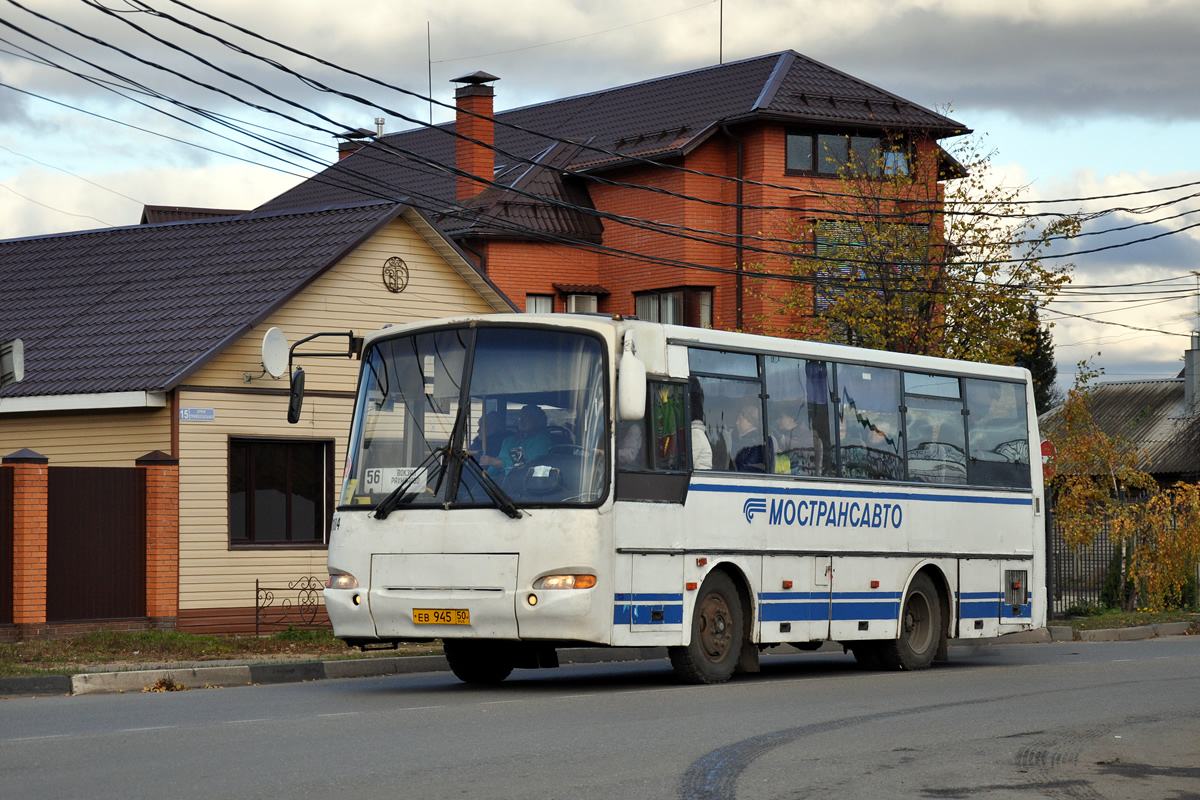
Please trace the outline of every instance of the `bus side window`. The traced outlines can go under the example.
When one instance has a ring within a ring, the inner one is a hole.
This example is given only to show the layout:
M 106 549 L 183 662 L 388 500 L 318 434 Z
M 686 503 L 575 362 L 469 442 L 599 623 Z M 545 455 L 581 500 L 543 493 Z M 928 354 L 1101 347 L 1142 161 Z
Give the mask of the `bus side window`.
M 908 480 L 947 484 L 966 484 L 968 479 L 967 472 L 965 430 L 961 390 L 958 378 L 939 375 L 904 372 Z
M 688 470 L 689 447 L 688 442 L 690 427 L 686 419 L 687 409 L 686 400 L 688 387 L 683 384 L 649 381 L 647 397 L 647 412 L 643 420 L 619 422 L 617 436 L 618 468 L 629 471 L 647 471 L 679 472 Z
M 1030 489 L 1031 483 L 1027 409 L 1025 399 L 1025 387 L 1021 384 L 979 379 L 967 379 L 966 384 L 968 444 L 968 482 L 974 485 Z
M 679 384 L 651 382 L 649 391 L 651 411 L 648 420 L 652 426 L 651 445 L 652 469 L 659 471 L 686 471 L 688 467 L 688 447 L 689 425 L 686 415 L 686 400 L 687 386 Z
M 902 480 L 904 476 L 904 452 L 900 413 L 901 397 L 900 374 L 897 370 L 838 363 L 836 373 L 840 404 L 838 410 L 839 461 L 843 477 L 879 480 Z
M 618 428 L 617 451 L 619 469 L 626 470 L 643 470 L 648 468 L 645 423 L 645 419 L 636 421 L 620 421 Z

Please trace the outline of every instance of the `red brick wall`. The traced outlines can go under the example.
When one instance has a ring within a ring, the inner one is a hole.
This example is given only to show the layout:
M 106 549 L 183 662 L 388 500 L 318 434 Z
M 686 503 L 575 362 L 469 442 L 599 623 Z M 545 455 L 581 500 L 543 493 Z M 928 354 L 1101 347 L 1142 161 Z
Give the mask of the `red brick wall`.
M 152 453 L 137 462 L 138 467 L 145 470 L 146 506 L 145 554 L 146 562 L 146 616 L 152 619 L 167 620 L 176 618 L 178 613 L 179 577 L 179 479 L 178 460 L 161 453 Z
M 44 459 L 39 463 L 30 459 L 11 465 L 14 471 L 13 488 L 13 622 L 19 629 L 36 628 L 46 622 L 48 462 Z
M 635 292 L 683 286 L 714 287 L 714 328 L 736 330 L 738 297 L 736 275 L 737 183 L 717 176 L 737 177 L 737 142 L 720 132 L 681 160 L 681 165 L 707 176 L 637 164 L 605 175 L 617 182 L 665 189 L 667 194 L 620 186 L 589 184 L 589 191 L 597 210 L 650 222 L 650 226 L 604 219 L 603 246 L 630 253 L 652 254 L 656 260 L 531 241 L 496 240 L 471 244 L 485 255 L 486 274 L 523 309 L 526 294 L 556 294 L 552 283 L 599 284 L 612 293 L 600 298 L 599 311 L 614 313 L 633 313 Z M 744 268 L 742 296 L 742 330 L 768 333 L 778 317 L 772 297 L 795 284 L 751 278 L 753 268 L 774 272 L 788 271 L 785 243 L 771 240 L 786 236 L 788 219 L 818 219 L 830 210 L 822 194 L 838 189 L 831 178 L 785 175 L 785 126 L 767 122 L 733 130 L 742 143 Z M 937 147 L 935 141 L 920 142 L 921 162 Z M 716 267 L 718 271 L 661 263 L 658 259 Z M 680 195 L 715 200 L 724 205 L 684 199 Z M 555 311 L 563 311 L 563 297 L 556 297 Z M 654 230 L 653 222 L 676 227 Z

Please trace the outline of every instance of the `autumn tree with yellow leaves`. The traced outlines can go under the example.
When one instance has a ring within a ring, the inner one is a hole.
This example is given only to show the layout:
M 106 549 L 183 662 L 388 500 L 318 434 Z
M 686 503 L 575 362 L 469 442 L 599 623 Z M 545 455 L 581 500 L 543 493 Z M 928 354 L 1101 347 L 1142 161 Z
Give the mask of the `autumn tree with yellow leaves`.
M 763 274 L 787 274 L 787 281 L 763 277 L 758 290 L 769 310 L 757 320 L 764 332 L 785 336 L 853 344 L 862 347 L 1011 365 L 1027 352 L 1035 340 L 1030 304 L 1034 290 L 1044 304 L 1070 279 L 1073 266 L 1042 258 L 1055 238 L 1074 236 L 1080 228 L 1077 216 L 1051 217 L 1047 223 L 1028 215 L 1019 200 L 1024 189 L 1001 187 L 991 171 L 991 153 L 983 149 L 979 138 L 965 138 L 955 149 L 951 160 L 936 146 L 911 153 L 903 140 L 887 141 L 869 160 L 852 153 L 840 171 L 836 189 L 820 196 L 821 208 L 802 218 L 780 218 L 777 238 L 789 243 L 787 265 L 758 264 L 754 269 Z
M 1055 513 L 1064 542 L 1076 550 L 1090 545 L 1105 528 L 1120 553 L 1119 583 L 1125 610 L 1141 606 L 1157 609 L 1177 607 L 1184 601 L 1186 587 L 1195 580 L 1196 567 L 1200 560 L 1200 485 L 1180 483 L 1163 490 L 1143 467 L 1145 455 L 1120 435 L 1111 435 L 1100 428 L 1090 410 L 1092 383 L 1100 373 L 1086 361 L 1080 363 L 1075 385 L 1043 433 L 1055 444 L 1055 455 L 1047 469 L 1047 478 L 1055 500 Z

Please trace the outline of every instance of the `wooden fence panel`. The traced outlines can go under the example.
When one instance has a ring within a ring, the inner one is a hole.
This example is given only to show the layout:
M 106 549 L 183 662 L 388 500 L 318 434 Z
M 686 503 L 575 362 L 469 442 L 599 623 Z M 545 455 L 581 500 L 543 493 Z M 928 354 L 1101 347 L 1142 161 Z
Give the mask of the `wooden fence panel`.
M 133 468 L 70 467 L 50 467 L 48 471 L 47 566 L 47 622 L 62 622 L 145 617 L 145 486 L 143 470 Z

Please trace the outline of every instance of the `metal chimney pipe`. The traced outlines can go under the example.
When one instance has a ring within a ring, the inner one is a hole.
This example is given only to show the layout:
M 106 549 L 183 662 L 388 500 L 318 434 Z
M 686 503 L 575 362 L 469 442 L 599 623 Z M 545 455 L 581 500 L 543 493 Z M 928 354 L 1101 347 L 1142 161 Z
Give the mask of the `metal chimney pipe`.
M 1190 349 L 1184 353 L 1184 378 L 1185 402 L 1184 415 L 1189 416 L 1195 416 L 1200 409 L 1197 408 L 1197 402 L 1200 398 L 1200 347 L 1200 331 L 1192 331 L 1190 339 Z

